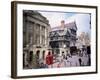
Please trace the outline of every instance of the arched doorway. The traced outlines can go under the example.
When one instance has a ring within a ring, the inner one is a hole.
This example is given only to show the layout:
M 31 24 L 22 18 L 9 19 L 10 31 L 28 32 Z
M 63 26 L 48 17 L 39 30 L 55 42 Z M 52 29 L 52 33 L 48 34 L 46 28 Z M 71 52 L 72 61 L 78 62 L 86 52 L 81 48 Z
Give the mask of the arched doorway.
M 31 65 L 33 56 L 33 51 L 30 51 L 29 54 L 29 62 Z
M 23 68 L 25 68 L 25 53 L 23 53 Z
M 39 65 L 40 61 L 39 62 L 40 54 L 40 50 L 37 50 L 36 53 L 36 61 L 37 67 L 38 69 Z
M 45 57 L 45 50 L 43 50 L 42 54 L 42 58 L 44 61 Z
M 36 53 L 36 58 L 39 59 L 40 55 L 40 50 L 37 50 Z

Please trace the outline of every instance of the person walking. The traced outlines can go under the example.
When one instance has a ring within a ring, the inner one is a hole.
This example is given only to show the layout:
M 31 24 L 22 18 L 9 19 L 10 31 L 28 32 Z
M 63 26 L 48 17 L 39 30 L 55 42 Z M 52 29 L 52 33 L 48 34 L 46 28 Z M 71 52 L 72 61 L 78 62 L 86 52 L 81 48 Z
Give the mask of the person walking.
M 49 50 L 47 57 L 46 55 L 46 63 L 48 66 L 48 68 L 52 68 L 53 66 L 53 56 L 50 52 Z
M 76 51 L 74 51 L 73 54 L 68 60 L 70 62 L 70 66 L 73 66 L 71 67 L 76 66 L 80 66 L 79 59 L 79 58 Z
M 59 59 L 59 63 L 57 64 L 57 68 L 67 67 L 66 66 L 66 62 L 63 58 L 63 56 L 59 56 L 60 58 Z

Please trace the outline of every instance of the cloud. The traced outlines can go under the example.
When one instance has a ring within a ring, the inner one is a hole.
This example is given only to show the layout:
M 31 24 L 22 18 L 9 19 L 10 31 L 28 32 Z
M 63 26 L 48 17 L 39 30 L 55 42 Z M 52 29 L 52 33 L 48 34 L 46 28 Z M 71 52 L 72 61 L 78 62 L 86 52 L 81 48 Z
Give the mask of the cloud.
M 51 26 L 51 27 L 55 27 L 60 25 L 61 21 L 61 20 L 65 20 L 70 16 L 72 16 L 68 13 L 56 12 L 47 12 L 39 11 L 40 13 L 48 19 Z
M 67 13 L 63 12 L 52 12 L 38 11 L 49 20 L 49 24 L 50 24 L 52 28 L 56 27 L 60 25 L 61 20 L 65 20 L 65 23 L 67 23 L 71 22 L 76 21 L 77 28 L 78 28 L 77 32 L 78 36 L 81 32 L 88 32 L 90 35 L 91 30 L 90 32 L 90 14 L 82 13 L 71 13 L 65 12 Z
M 73 16 L 72 16 L 65 21 L 68 23 L 74 21 L 76 21 L 76 24 L 78 29 L 77 33 L 78 35 L 82 32 L 86 32 L 90 34 L 91 30 L 90 29 L 91 24 L 90 26 L 90 15 L 88 14 L 77 14 Z

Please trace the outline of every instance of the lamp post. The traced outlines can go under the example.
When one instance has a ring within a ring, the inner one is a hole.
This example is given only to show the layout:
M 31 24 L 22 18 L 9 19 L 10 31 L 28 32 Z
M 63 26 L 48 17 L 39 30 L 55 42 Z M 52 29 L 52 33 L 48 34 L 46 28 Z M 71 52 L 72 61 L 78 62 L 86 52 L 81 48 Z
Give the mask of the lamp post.
M 64 43 L 63 48 L 66 48 L 66 45 Z

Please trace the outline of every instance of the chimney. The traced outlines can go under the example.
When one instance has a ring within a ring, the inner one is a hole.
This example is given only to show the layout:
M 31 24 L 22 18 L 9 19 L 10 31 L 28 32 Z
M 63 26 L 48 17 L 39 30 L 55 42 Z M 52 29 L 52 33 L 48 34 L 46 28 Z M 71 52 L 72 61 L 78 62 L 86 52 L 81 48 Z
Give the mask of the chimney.
M 61 22 L 61 27 L 64 27 L 65 25 L 65 21 L 63 19 Z

